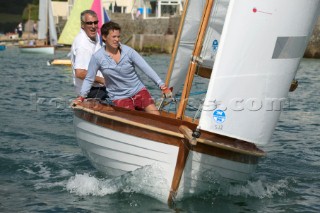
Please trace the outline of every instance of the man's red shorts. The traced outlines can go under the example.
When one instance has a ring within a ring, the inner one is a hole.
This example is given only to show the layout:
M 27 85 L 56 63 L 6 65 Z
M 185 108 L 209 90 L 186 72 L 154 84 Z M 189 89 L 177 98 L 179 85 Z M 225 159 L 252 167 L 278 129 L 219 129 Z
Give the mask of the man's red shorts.
M 133 110 L 143 110 L 148 106 L 151 104 L 154 104 L 154 101 L 150 94 L 146 88 L 144 88 L 141 90 L 135 95 L 130 98 L 121 99 L 115 100 L 113 102 L 116 106 L 125 108 Z

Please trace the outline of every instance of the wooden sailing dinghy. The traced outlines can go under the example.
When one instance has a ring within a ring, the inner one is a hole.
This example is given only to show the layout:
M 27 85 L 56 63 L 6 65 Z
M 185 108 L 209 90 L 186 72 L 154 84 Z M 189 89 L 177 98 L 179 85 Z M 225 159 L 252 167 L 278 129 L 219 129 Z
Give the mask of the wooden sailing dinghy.
M 268 143 L 272 135 L 281 111 L 280 105 L 287 96 L 313 27 L 319 13 L 320 0 L 251 0 L 223 0 L 219 1 L 207 0 L 186 0 L 179 31 L 167 76 L 166 83 L 173 88 L 173 93 L 182 97 L 177 102 L 177 111 L 168 111 L 163 101 L 160 105 L 161 115 L 159 116 L 137 111 L 131 111 L 90 100 L 73 104 L 75 132 L 78 142 L 84 153 L 97 169 L 111 176 L 118 176 L 147 167 L 155 168 L 159 180 L 153 180 L 154 176 L 146 175 L 141 181 L 145 193 L 162 201 L 171 203 L 175 199 L 209 191 L 208 178 L 231 182 L 246 181 L 254 171 L 259 159 L 266 154 L 258 146 Z M 195 74 L 211 77 L 199 118 L 186 115 L 186 107 Z

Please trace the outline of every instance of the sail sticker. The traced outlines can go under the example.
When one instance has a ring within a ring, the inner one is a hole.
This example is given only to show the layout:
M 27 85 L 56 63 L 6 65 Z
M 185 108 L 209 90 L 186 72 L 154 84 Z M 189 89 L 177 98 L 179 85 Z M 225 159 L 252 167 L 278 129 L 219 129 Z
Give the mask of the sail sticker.
M 213 117 L 215 121 L 215 122 L 220 124 L 224 122 L 226 119 L 226 115 L 224 111 L 222 110 L 215 110 L 213 113 Z
M 218 48 L 218 44 L 219 46 L 218 41 L 216 38 L 214 41 L 213 39 L 212 48 L 213 52 L 216 52 Z
M 252 10 L 255 14 L 256 13 L 258 12 L 267 14 L 272 15 L 272 13 L 258 10 L 257 8 L 253 8 Z

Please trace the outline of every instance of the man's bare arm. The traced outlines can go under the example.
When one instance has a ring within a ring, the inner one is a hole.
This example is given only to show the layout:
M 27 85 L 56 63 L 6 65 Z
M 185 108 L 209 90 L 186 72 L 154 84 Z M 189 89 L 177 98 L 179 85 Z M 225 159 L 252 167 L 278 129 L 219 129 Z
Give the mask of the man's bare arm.
M 75 72 L 75 77 L 76 77 L 83 80 L 85 79 L 87 72 L 87 70 L 83 69 L 76 69 Z M 103 85 L 105 84 L 105 81 L 103 77 L 96 76 L 95 78 L 95 82 Z

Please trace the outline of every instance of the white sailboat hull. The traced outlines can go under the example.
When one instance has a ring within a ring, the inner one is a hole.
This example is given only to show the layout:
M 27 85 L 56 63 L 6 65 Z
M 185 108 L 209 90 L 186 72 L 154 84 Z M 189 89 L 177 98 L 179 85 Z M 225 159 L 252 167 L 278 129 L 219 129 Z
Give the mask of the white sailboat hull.
M 177 194 L 176 198 L 181 199 L 187 197 L 189 197 L 194 194 L 202 194 L 207 192 L 211 190 L 213 185 L 219 183 L 233 183 L 237 182 L 240 183 L 248 180 L 256 168 L 256 164 L 246 164 L 232 161 L 213 156 L 208 155 L 192 151 L 189 155 L 189 157 L 181 179 L 180 185 Z
M 136 137 L 98 126 L 78 118 L 74 116 L 74 124 L 78 143 L 85 154 L 90 160 L 93 165 L 99 170 L 110 176 L 119 176 L 148 165 L 157 164 L 168 168 L 168 170 L 174 170 L 178 153 L 178 147 L 172 146 L 141 138 Z M 193 151 L 187 162 L 185 173 L 192 174 L 192 178 L 188 175 L 185 176 L 185 181 L 189 182 L 195 176 L 204 171 L 212 171 L 230 182 L 240 182 L 248 180 L 250 176 L 257 166 L 254 164 L 247 164 L 231 161 Z M 172 177 L 167 180 L 172 182 Z M 172 174 L 166 176 L 170 177 Z
M 154 141 L 136 137 L 109 129 L 101 127 L 80 119 L 81 118 L 74 117 L 74 125 L 78 142 L 83 151 L 97 169 L 111 176 L 119 176 L 145 166 L 154 164 L 156 163 L 168 168 L 169 171 L 174 169 L 176 162 L 176 158 L 178 151 L 178 147 L 168 145 L 154 142 Z M 167 176 L 171 178 L 170 183 L 172 180 L 172 174 Z
M 20 46 L 19 48 L 21 53 L 30 53 L 47 54 L 54 54 L 55 52 L 55 47 L 53 46 Z
M 91 122 L 74 115 L 74 125 L 78 143 L 85 155 L 96 169 L 104 173 L 109 176 L 116 177 L 148 168 L 154 175 L 148 175 L 142 176 L 146 179 L 141 180 L 144 194 L 151 196 L 163 202 L 167 202 L 171 192 L 172 184 L 176 179 L 174 175 L 178 167 L 179 153 L 179 146 L 159 142 L 155 140 L 139 137 L 116 130 L 118 125 L 117 123 L 111 128 L 106 128 L 94 122 Z M 190 150 L 185 165 L 182 169 L 182 173 L 180 183 L 175 193 L 175 199 L 180 199 L 197 194 L 205 193 L 210 189 L 209 184 L 215 184 L 220 181 L 227 182 L 242 182 L 248 180 L 256 168 L 256 164 L 246 163 L 226 159 L 192 150 Z M 156 138 L 161 137 L 161 133 L 155 133 L 152 137 Z M 177 139 L 183 145 L 182 139 Z M 93 120 L 99 120 L 98 116 Z

